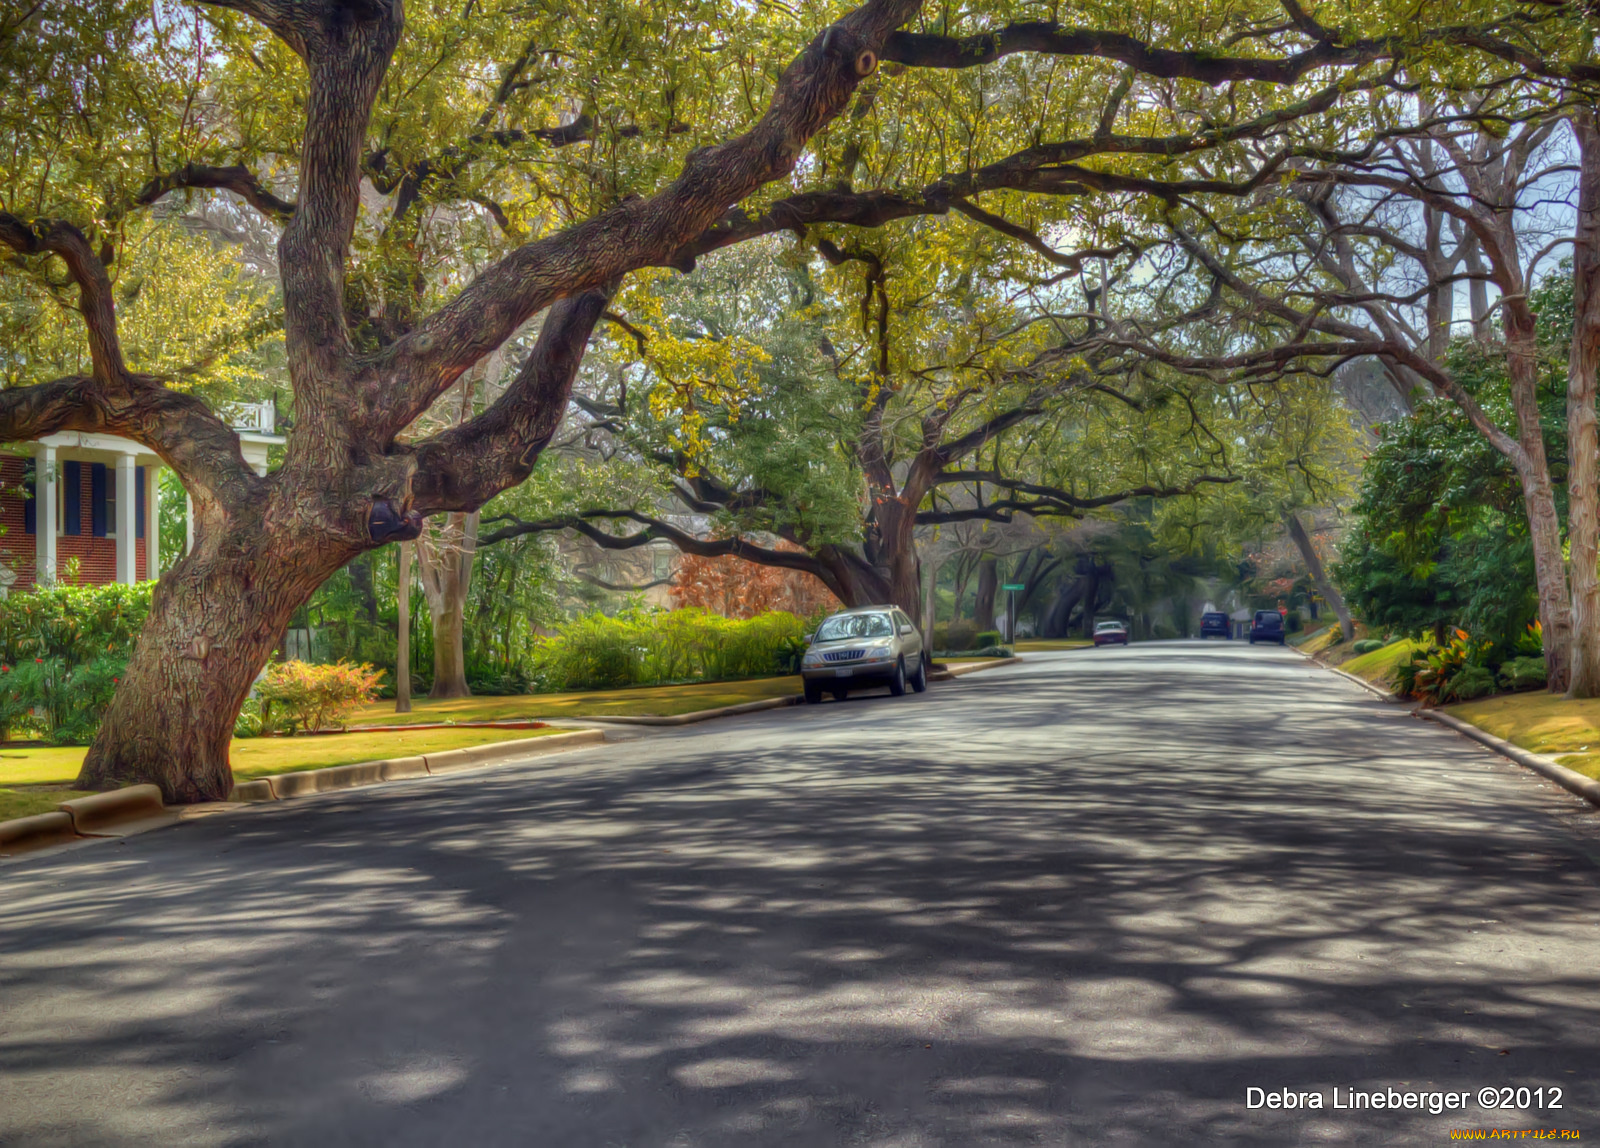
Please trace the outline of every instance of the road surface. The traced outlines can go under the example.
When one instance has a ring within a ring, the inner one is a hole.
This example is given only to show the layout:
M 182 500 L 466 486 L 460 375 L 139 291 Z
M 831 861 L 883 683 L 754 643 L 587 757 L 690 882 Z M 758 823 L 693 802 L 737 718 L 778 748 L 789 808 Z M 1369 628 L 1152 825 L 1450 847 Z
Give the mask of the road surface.
M 866 698 L 705 723 L 516 766 L 252 808 L 127 840 L 0 864 L 0 1143 L 8 1145 L 240 1145 L 837 1146 L 1438 1144 L 1455 1128 L 1573 1129 L 1600 1139 L 1600 815 L 1534 776 L 1278 648 L 1172 642 L 1040 656 L 903 699 Z M 1331 1110 L 1334 1091 L 1473 1094 L 1461 1110 Z M 1249 1108 L 1250 1088 L 1321 1095 L 1324 1109 Z M 1528 1087 L 1520 1111 L 1483 1111 L 1478 1090 Z M 1533 1110 L 1538 1088 L 1559 1089 L 1561 1108 Z

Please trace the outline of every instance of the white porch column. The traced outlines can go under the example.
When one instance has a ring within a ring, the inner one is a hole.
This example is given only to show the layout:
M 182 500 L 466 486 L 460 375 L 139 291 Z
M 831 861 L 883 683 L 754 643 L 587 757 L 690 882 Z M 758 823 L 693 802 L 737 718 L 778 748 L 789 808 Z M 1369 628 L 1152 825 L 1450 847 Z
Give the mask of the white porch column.
M 57 573 L 57 502 L 56 447 L 40 444 L 35 464 L 35 537 L 36 549 L 35 582 L 39 585 L 54 584 Z
M 117 456 L 115 481 L 116 539 L 117 582 L 132 585 L 136 580 L 136 471 L 135 455 L 123 452 Z
M 145 501 L 145 542 L 147 579 L 154 580 L 160 576 L 160 466 L 147 465 L 145 469 L 146 496 Z

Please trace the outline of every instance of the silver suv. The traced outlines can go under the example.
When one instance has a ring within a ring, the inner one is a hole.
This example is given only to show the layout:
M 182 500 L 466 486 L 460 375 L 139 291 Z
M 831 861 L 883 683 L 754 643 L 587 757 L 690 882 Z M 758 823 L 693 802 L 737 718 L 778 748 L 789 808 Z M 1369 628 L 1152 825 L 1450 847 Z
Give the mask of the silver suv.
M 825 690 L 841 701 L 851 690 L 887 686 L 894 696 L 904 695 L 908 684 L 915 692 L 923 692 L 927 685 L 927 660 L 920 635 L 905 612 L 894 606 L 868 606 L 843 611 L 827 617 L 818 627 L 803 658 L 801 671 L 807 704 L 819 704 Z

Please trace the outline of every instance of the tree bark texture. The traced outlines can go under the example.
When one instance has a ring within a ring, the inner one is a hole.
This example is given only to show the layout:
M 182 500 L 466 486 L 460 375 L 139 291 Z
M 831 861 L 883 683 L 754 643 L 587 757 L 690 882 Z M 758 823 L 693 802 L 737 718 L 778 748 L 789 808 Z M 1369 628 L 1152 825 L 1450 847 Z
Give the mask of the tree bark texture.
M 1503 299 L 1503 325 L 1513 407 L 1516 415 L 1518 454 L 1510 458 L 1517 470 L 1528 519 L 1535 569 L 1549 691 L 1565 693 L 1569 685 L 1572 663 L 1572 612 L 1563 548 L 1562 532 L 1545 450 L 1537 396 L 1538 377 L 1536 319 L 1525 297 Z
M 233 788 L 228 753 L 236 716 L 260 670 L 281 640 L 293 614 L 319 585 L 353 556 L 348 550 L 319 546 L 307 538 L 297 546 L 280 545 L 258 520 L 220 533 L 201 534 L 195 552 L 157 583 L 148 619 L 135 644 L 126 671 L 74 786 L 81 789 L 104 789 L 145 782 L 157 784 L 168 804 L 226 800 Z
M 1596 380 L 1600 367 L 1600 133 L 1589 110 L 1573 118 L 1572 125 L 1580 145 L 1579 193 L 1573 255 L 1574 327 L 1569 351 L 1566 400 L 1569 473 L 1568 527 L 1572 621 L 1571 671 L 1566 691 L 1571 698 L 1600 697 L 1600 456 L 1596 417 Z
M 1349 642 L 1355 637 L 1350 613 L 1342 595 L 1329 577 L 1310 537 L 1296 512 L 1291 510 L 1285 514 L 1285 522 L 1289 533 L 1316 585 L 1320 594 L 1333 610 L 1338 620 L 1343 640 Z
M 411 713 L 410 594 L 412 575 L 411 541 L 398 543 L 397 604 L 398 608 L 397 649 L 395 672 L 396 690 L 396 713 Z
M 997 558 L 990 556 L 982 559 L 979 566 L 975 598 L 974 621 L 981 630 L 989 630 L 995 627 L 995 603 L 999 582 Z

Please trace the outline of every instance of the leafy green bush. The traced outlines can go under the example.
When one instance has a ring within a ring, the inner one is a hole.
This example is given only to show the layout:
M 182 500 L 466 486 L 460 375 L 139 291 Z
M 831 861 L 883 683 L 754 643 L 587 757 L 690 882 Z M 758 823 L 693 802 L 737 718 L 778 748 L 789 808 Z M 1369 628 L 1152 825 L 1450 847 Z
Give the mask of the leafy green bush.
M 985 630 L 975 634 L 972 641 L 972 649 L 983 649 L 1000 646 L 1003 642 L 1003 636 L 999 630 Z
M 308 732 L 343 727 L 349 715 L 358 705 L 372 701 L 377 696 L 382 672 L 366 664 L 342 662 L 331 665 L 316 665 L 297 661 L 270 664 L 255 689 L 260 705 L 262 731 Z
M 975 623 L 970 621 L 958 621 L 935 626 L 933 639 L 935 647 L 941 649 L 964 650 L 973 648 L 978 631 Z
M 1543 656 L 1527 656 L 1510 659 L 1501 666 L 1499 674 L 1500 681 L 1506 689 L 1514 691 L 1542 688 L 1547 684 L 1547 669 Z
M 86 665 L 107 654 L 126 657 L 148 613 L 154 583 L 146 582 L 131 586 L 119 584 L 103 586 L 56 586 L 11 596 L 0 602 L 0 664 L 20 666 L 39 660 L 59 659 L 69 666 Z
M 8 662 L 0 667 L 0 718 L 5 719 L 7 732 L 26 728 L 59 745 L 86 745 L 92 742 L 127 664 L 122 653 L 108 653 L 73 667 L 60 657 L 34 659 L 12 667 Z
M 1353 643 L 1352 650 L 1355 655 L 1362 655 L 1383 648 L 1386 643 L 1382 639 L 1360 639 Z
M 777 610 L 746 620 L 729 619 L 695 608 L 675 610 L 631 609 L 609 617 L 598 612 L 583 615 L 566 624 L 556 636 L 537 639 L 531 660 L 538 685 L 546 691 L 582 690 L 703 680 L 719 680 L 792 672 L 808 626 L 802 618 Z
M 1459 669 L 1445 684 L 1441 693 L 1442 699 L 1464 701 L 1489 695 L 1496 692 L 1498 688 L 1494 672 L 1485 666 L 1475 665 L 1466 665 Z

